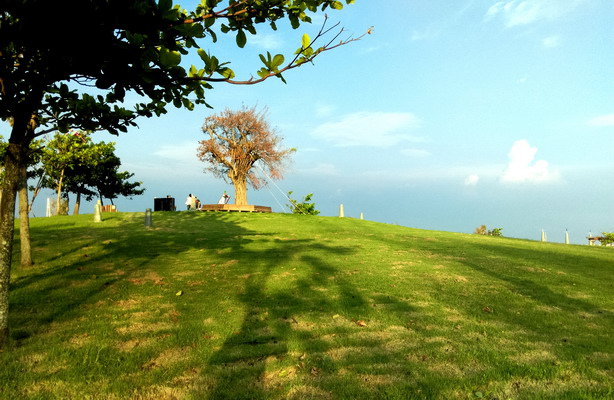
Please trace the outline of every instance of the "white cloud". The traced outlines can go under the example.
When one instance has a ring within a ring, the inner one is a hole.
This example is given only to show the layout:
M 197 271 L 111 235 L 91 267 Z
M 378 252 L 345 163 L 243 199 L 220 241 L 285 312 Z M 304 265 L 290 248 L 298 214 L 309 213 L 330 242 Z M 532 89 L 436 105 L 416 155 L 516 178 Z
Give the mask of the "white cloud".
M 480 177 L 479 179 L 479 175 L 475 174 L 471 174 L 465 178 L 464 183 L 465 186 L 475 186 L 478 184 Z
M 560 37 L 555 35 L 556 36 L 551 36 L 547 37 L 542 40 L 542 45 L 546 48 L 555 48 L 560 46 L 561 45 L 561 41 Z
M 284 43 L 280 36 L 275 34 L 271 34 L 261 33 L 261 34 L 249 36 L 248 43 L 255 46 L 260 47 L 266 50 L 276 50 L 281 48 Z
M 336 106 L 328 104 L 317 104 L 315 108 L 315 115 L 320 118 L 332 116 L 336 109 Z
M 428 157 L 432 155 L 429 151 L 422 149 L 406 148 L 408 149 L 402 149 L 401 152 L 402 154 L 410 157 L 419 158 L 424 158 Z
M 502 17 L 507 27 L 511 27 L 530 24 L 542 20 L 552 20 L 560 17 L 572 11 L 578 6 L 587 0 L 503 0 L 499 1 L 489 8 L 485 16 L 487 20 L 498 16 Z
M 305 168 L 298 171 L 299 172 L 306 175 L 312 175 L 321 177 L 322 176 L 339 176 L 340 172 L 336 166 L 332 164 L 328 163 L 319 163 L 310 168 Z
M 509 153 L 509 162 L 506 169 L 500 178 L 503 183 L 542 183 L 557 180 L 559 176 L 558 172 L 551 169 L 547 161 L 539 160 L 535 161 L 535 157 L 538 149 L 530 146 L 527 140 L 517 140 L 513 145 Z
M 339 147 L 366 146 L 384 148 L 393 146 L 403 142 L 419 142 L 424 140 L 408 133 L 420 127 L 420 121 L 413 113 L 375 112 L 359 112 L 345 115 L 334 121 L 321 124 L 313 130 L 312 135 L 330 142 Z
M 462 2 L 457 2 L 460 4 L 453 3 L 450 8 L 461 7 L 452 13 L 446 14 L 449 16 L 439 19 L 437 23 L 433 24 L 426 28 L 421 30 L 413 30 L 411 37 L 411 41 L 419 41 L 436 39 L 443 33 L 449 30 L 459 23 L 464 16 L 474 7 L 476 0 L 470 0 Z
M 198 143 L 192 142 L 183 142 L 173 145 L 164 145 L 154 152 L 153 155 L 164 158 L 168 160 L 172 160 L 176 161 L 183 162 L 190 160 L 197 160 L 196 155 L 197 151 Z
M 599 127 L 614 127 L 614 114 L 610 114 L 608 115 L 604 115 L 593 118 L 586 123 L 590 126 Z

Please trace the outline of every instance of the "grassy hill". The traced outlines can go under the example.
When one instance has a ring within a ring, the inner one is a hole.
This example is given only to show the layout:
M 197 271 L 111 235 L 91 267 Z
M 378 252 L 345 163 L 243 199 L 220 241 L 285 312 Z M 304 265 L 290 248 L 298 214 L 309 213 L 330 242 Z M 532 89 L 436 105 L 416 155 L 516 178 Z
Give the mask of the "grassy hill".
M 453 399 L 614 398 L 614 248 L 562 245 L 502 238 L 418 230 L 360 220 L 276 214 L 155 213 L 153 229 L 143 227 L 143 214 L 105 214 L 105 221 L 95 224 L 91 215 L 32 219 L 36 266 L 23 271 L 19 266 L 17 246 L 12 277 L 11 305 L 13 348 L 0 354 L 0 398 L 199 399 L 287 399 L 442 398 Z

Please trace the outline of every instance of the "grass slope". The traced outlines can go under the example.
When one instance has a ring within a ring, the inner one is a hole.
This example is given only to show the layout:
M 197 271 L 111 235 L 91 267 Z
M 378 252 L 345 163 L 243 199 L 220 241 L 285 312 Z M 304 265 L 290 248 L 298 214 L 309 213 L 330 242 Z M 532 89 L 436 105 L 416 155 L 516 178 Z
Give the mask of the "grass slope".
M 570 246 L 483 236 L 424 231 L 360 220 L 276 214 L 155 213 L 153 230 L 143 227 L 143 214 L 106 214 L 103 223 L 93 223 L 91 215 L 32 219 L 36 267 L 20 270 L 16 248 L 11 298 L 13 348 L 0 353 L 0 398 L 268 399 L 443 398 L 458 399 L 613 398 L 614 251 L 609 248 Z

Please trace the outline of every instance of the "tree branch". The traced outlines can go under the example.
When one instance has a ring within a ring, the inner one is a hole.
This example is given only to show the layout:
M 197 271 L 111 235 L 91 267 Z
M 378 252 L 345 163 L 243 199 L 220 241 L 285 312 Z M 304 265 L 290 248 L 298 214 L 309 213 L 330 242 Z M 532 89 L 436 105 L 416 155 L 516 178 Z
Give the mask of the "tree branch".
M 342 29 L 325 45 L 319 48 L 310 56 L 305 58 L 303 62 L 297 63 L 300 57 L 308 49 L 302 48 L 289 63 L 277 71 L 272 71 L 268 74 L 257 79 L 254 79 L 253 76 L 248 80 L 239 81 L 226 78 L 214 78 L 210 76 L 200 77 L 197 76 L 184 78 L 189 81 L 223 82 L 235 85 L 252 85 L 260 83 L 274 76 L 279 76 L 283 73 L 292 69 L 297 68 L 308 62 L 312 62 L 319 54 L 348 44 L 360 40 L 365 36 L 372 33 L 372 27 L 357 38 L 350 37 L 341 41 L 333 46 L 332 43 L 345 31 Z M 311 43 L 312 44 L 336 28 L 340 24 L 338 23 L 327 29 L 324 28 L 329 17 L 325 16 L 325 20 L 320 30 Z M 311 44 L 308 48 L 311 48 Z
M 247 0 L 244 0 L 234 5 L 227 7 L 217 12 L 212 12 L 199 17 L 187 19 L 175 22 L 173 26 L 177 25 L 198 23 L 211 18 L 230 18 L 235 17 L 241 14 L 248 12 L 249 10 L 248 8 L 232 13 L 227 13 L 231 8 L 247 4 Z

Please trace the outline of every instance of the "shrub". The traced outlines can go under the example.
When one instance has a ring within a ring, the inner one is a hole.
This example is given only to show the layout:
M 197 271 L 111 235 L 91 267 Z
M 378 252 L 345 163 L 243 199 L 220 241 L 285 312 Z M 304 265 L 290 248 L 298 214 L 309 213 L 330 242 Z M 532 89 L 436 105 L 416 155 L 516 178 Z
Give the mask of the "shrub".
M 612 245 L 614 242 L 614 232 L 603 232 L 602 234 L 602 238 L 600 241 L 602 245 Z
M 495 229 L 489 230 L 487 234 L 491 236 L 503 236 L 502 233 L 502 228 L 493 228 Z
M 312 193 L 307 194 L 301 202 L 296 201 L 290 197 L 293 193 L 291 190 L 288 194 L 288 198 L 290 202 L 289 206 L 294 214 L 317 215 L 321 212 L 315 208 L 315 203 L 310 203 L 313 195 Z
M 486 225 L 482 225 L 479 227 L 475 228 L 474 233 L 475 234 L 483 235 L 487 235 L 487 230 Z
M 502 229 L 504 228 L 494 228 L 490 230 L 487 229 L 486 225 L 481 225 L 480 227 L 476 228 L 475 227 L 474 234 L 493 236 L 501 237 L 502 236 Z

